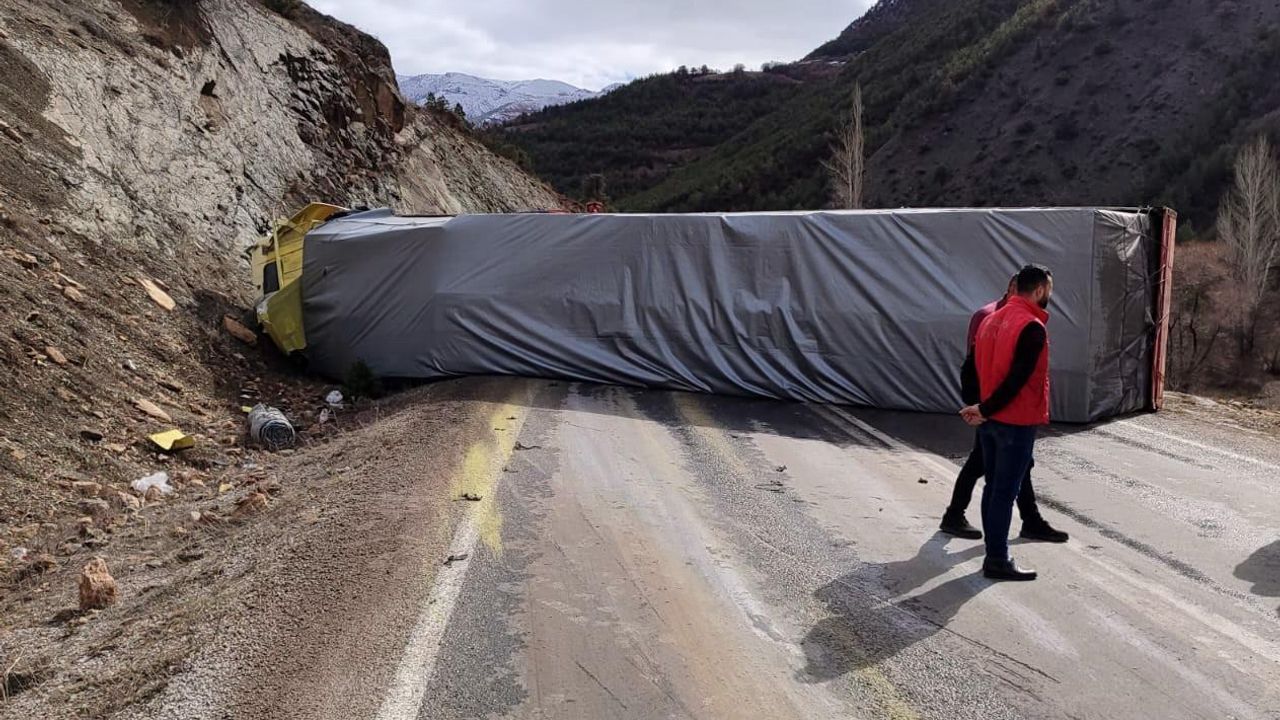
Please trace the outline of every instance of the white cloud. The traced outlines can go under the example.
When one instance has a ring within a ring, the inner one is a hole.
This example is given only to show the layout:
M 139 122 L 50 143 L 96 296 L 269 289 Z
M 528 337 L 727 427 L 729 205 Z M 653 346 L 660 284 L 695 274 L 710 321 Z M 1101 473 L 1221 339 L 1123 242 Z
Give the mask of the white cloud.
M 871 0 L 741 0 L 732 4 L 707 0 L 443 0 L 309 0 L 314 7 L 379 37 L 389 48 L 399 74 L 457 71 L 497 79 L 552 78 L 592 89 L 651 73 L 668 71 L 682 64 L 727 69 L 740 62 L 754 68 L 767 61 L 797 59 L 836 35 L 870 6 Z

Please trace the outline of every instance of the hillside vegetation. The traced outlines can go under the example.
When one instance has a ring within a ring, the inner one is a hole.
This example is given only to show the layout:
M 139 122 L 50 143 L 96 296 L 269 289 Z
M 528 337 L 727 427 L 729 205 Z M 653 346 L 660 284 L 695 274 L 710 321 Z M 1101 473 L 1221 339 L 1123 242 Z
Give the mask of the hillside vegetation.
M 1280 89 L 1270 78 L 1280 62 L 1280 5 L 1270 1 L 1138 0 L 886 0 L 804 61 L 767 74 L 784 77 L 798 68 L 846 60 L 833 76 L 809 76 L 786 89 L 760 93 L 761 73 L 721 74 L 695 80 L 666 76 L 635 83 L 604 98 L 529 116 L 503 133 L 505 139 L 527 152 L 535 170 L 565 192 L 586 172 L 604 172 L 611 180 L 611 195 L 622 210 L 687 211 L 812 208 L 825 206 L 829 192 L 821 164 L 856 81 L 865 87 L 870 205 L 1172 204 L 1196 230 L 1210 226 L 1236 147 L 1257 131 L 1276 131 Z

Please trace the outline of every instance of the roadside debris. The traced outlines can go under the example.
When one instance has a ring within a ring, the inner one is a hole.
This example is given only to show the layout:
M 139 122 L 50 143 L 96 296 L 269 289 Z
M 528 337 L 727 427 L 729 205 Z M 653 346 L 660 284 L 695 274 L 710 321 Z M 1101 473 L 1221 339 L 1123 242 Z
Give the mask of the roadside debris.
M 79 603 L 81 611 L 106 608 L 118 600 L 118 590 L 115 580 L 110 574 L 106 561 L 100 557 L 96 557 L 86 564 L 82 570 L 79 582 Z
M 332 408 L 340 408 L 343 406 L 344 398 L 343 394 L 338 390 L 333 390 L 326 395 L 325 402 Z
M 230 334 L 245 343 L 251 345 L 257 344 L 257 335 L 251 330 L 229 315 L 224 315 L 223 320 L 223 328 Z
M 174 429 L 149 435 L 149 440 L 166 452 L 188 449 L 195 446 L 195 438 L 185 433 L 178 429 Z
M 756 488 L 766 490 L 771 492 L 780 493 L 784 492 L 785 487 L 782 481 L 775 480 L 770 482 L 755 485 Z
M 443 565 L 447 567 L 451 566 L 453 563 L 467 560 L 469 556 L 466 552 L 459 554 L 452 554 L 444 561 Z
M 532 450 L 537 449 L 541 449 L 541 446 L 535 445 L 526 445 L 521 442 L 517 441 L 514 446 L 514 449 L 518 451 Z
M 925 478 L 924 479 L 923 477 L 918 479 L 918 483 L 921 484 L 928 484 L 929 481 Z
M 161 471 L 134 481 L 131 486 L 135 491 L 146 496 L 152 488 L 156 488 L 161 495 L 166 495 L 173 492 L 174 488 L 169 483 L 169 477 L 167 472 Z
M 779 465 L 774 468 L 776 472 L 777 472 L 781 473 L 786 471 L 788 466 L 784 465 Z
M 477 502 L 483 499 L 483 496 L 467 492 L 464 492 L 456 499 L 473 502 Z
M 276 408 L 260 404 L 252 408 L 248 416 L 249 434 L 257 443 L 270 450 L 278 450 L 291 447 L 296 443 L 296 432 L 284 414 Z
M 157 283 L 148 278 L 140 277 L 136 280 L 145 290 L 151 299 L 159 306 L 167 311 L 172 311 L 177 306 L 172 297 L 157 285 Z

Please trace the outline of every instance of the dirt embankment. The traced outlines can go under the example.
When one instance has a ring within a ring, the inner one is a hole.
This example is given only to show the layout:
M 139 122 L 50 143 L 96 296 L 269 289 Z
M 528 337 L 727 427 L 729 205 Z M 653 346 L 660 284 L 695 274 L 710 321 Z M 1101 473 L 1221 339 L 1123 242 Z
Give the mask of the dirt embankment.
M 304 449 L 343 433 L 350 423 L 315 425 L 326 385 L 299 380 L 294 368 L 262 347 L 235 339 L 223 329 L 224 316 L 241 317 L 253 300 L 241 250 L 278 219 L 310 199 L 349 205 L 391 205 L 405 212 L 440 213 L 542 209 L 559 206 L 560 198 L 453 127 L 407 105 L 397 92 L 386 51 L 377 41 L 295 3 L 260 3 L 247 0 L 90 0 L 74 3 L 37 0 L 0 7 L 0 324 L 0 717 L 20 698 L 67 692 L 65 701 L 106 712 L 140 689 L 160 687 L 190 647 L 182 634 L 124 625 L 180 611 L 187 587 L 218 581 L 224 556 L 202 565 L 191 548 L 215 537 L 229 546 L 268 509 L 287 502 L 294 486 L 281 461 L 245 445 L 242 406 L 262 401 L 281 406 L 303 429 Z M 95 556 L 105 557 L 131 613 L 103 623 L 91 647 L 72 640 L 100 623 L 98 614 L 71 611 L 79 569 Z M 150 444 L 147 435 L 173 427 L 195 436 L 196 448 L 171 455 Z M 158 471 L 168 472 L 176 493 L 150 498 L 131 489 L 132 481 Z M 119 647 L 149 661 L 140 667 L 111 666 Z M 86 658 L 104 660 L 93 672 L 71 669 Z M 202 617 L 198 603 L 182 611 L 194 623 Z M 288 18 L 266 6 L 293 6 Z

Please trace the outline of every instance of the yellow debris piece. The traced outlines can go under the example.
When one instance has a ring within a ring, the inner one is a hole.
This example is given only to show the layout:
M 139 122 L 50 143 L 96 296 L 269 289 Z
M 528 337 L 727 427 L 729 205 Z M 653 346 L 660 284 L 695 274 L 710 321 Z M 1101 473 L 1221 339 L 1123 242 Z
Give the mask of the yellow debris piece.
M 170 451 L 187 449 L 195 446 L 195 438 L 177 429 L 174 429 L 150 435 L 149 439 L 163 450 Z

